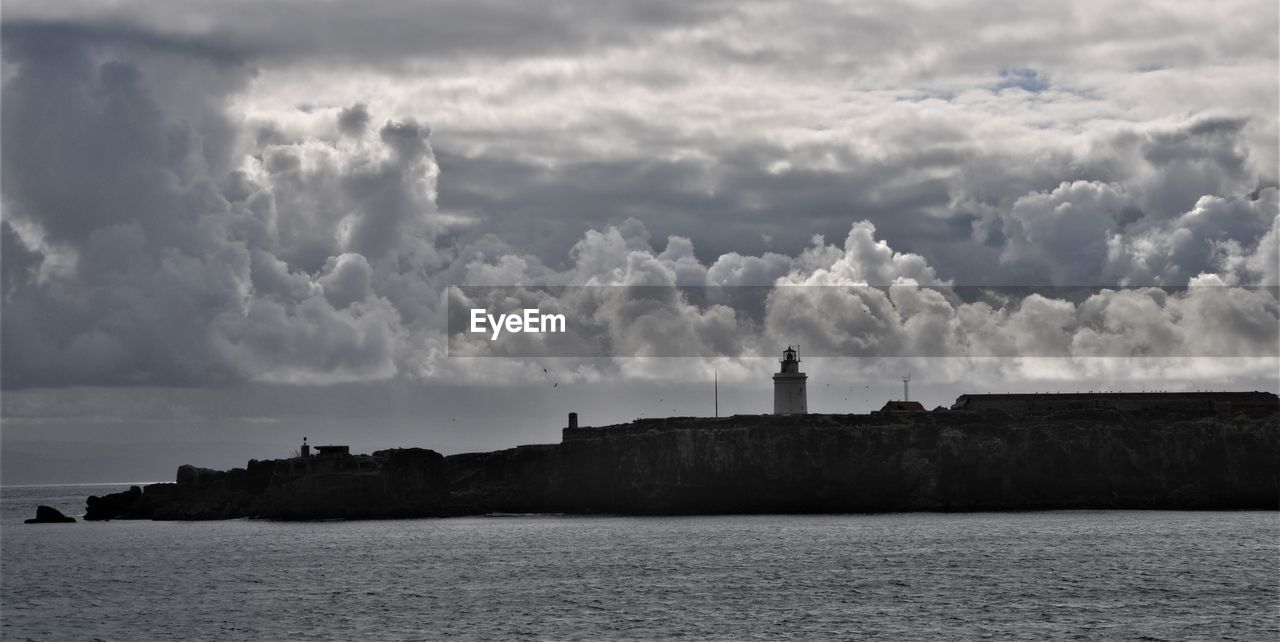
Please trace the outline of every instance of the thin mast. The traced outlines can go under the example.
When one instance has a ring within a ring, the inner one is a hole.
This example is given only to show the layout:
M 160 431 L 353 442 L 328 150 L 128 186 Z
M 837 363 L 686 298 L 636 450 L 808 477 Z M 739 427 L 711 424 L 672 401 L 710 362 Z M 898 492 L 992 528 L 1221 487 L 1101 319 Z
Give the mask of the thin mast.
M 715 413 L 715 417 L 718 418 L 718 371 L 713 370 L 714 384 Z

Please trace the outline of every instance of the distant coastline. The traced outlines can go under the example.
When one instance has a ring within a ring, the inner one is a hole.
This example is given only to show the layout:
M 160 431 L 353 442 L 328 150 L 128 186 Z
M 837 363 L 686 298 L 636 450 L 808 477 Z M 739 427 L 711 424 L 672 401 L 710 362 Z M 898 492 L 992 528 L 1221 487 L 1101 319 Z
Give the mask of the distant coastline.
M 1272 393 L 1219 393 L 1179 396 L 962 396 L 953 408 L 924 411 L 918 404 L 888 403 L 884 411 L 861 415 L 743 415 L 721 418 L 672 417 L 599 427 L 578 427 L 573 416 L 560 444 L 522 446 L 501 451 L 444 456 L 428 449 L 408 448 L 352 455 L 345 446 L 326 446 L 290 459 L 251 460 L 245 468 L 217 471 L 181 465 L 174 483 L 151 484 L 87 500 L 86 519 L 344 519 L 453 516 L 490 513 L 643 514 L 808 513 L 1081 509 L 1280 509 L 1280 400 Z

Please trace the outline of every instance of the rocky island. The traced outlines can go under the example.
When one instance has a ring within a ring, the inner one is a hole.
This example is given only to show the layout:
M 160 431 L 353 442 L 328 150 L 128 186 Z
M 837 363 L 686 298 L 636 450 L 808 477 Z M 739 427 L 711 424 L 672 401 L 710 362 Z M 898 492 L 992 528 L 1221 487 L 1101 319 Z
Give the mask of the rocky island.
M 406 447 L 353 456 L 345 446 L 325 446 L 289 459 L 250 461 L 246 467 L 221 472 L 182 465 L 174 483 L 155 484 L 88 500 L 86 519 L 341 519 L 452 516 L 496 512 L 593 514 L 836 513 L 852 512 L 1083 509 L 1280 509 L 1280 400 L 1269 392 L 1245 393 L 1152 393 L 1052 395 L 963 395 L 951 408 L 926 411 L 916 402 L 890 402 L 883 411 L 859 415 L 801 414 L 649 419 L 602 427 L 578 427 L 572 414 L 559 444 L 525 446 L 494 452 L 445 456 L 430 450 Z
M 76 519 L 65 515 L 56 509 L 46 505 L 37 506 L 36 517 L 23 521 L 27 524 L 69 523 L 75 523 Z

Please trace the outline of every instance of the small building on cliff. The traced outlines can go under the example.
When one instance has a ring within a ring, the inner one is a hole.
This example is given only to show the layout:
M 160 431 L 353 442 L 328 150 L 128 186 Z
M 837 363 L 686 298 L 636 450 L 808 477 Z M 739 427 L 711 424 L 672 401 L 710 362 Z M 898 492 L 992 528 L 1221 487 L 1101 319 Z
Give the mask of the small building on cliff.
M 349 445 L 327 445 L 325 446 L 316 446 L 317 457 L 332 458 L 349 457 L 351 454 Z
M 774 415 L 800 415 L 807 414 L 807 398 L 806 385 L 807 375 L 799 371 L 800 360 L 796 348 L 789 346 L 784 350 L 779 373 L 773 374 L 774 386 Z
M 877 412 L 884 413 L 908 413 L 917 412 L 922 413 L 927 411 L 919 401 L 909 401 L 903 400 L 901 401 L 889 401 Z

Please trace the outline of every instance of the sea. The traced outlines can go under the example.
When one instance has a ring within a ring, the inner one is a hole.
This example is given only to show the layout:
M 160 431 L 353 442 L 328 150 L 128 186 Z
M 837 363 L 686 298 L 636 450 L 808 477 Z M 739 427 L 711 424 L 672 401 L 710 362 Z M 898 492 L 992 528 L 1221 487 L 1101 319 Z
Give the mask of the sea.
M 1276 640 L 1280 633 L 1280 512 L 1071 511 L 1010 513 L 649 517 L 526 515 L 417 520 L 289 523 L 253 520 L 187 523 L 130 521 L 44 525 L 22 524 L 43 503 L 80 518 L 86 496 L 122 490 L 125 486 L 11 486 L 0 488 L 0 633 L 4 640 L 163 640 L 196 639 L 338 640 L 451 639 L 639 640 L 992 639 Z

